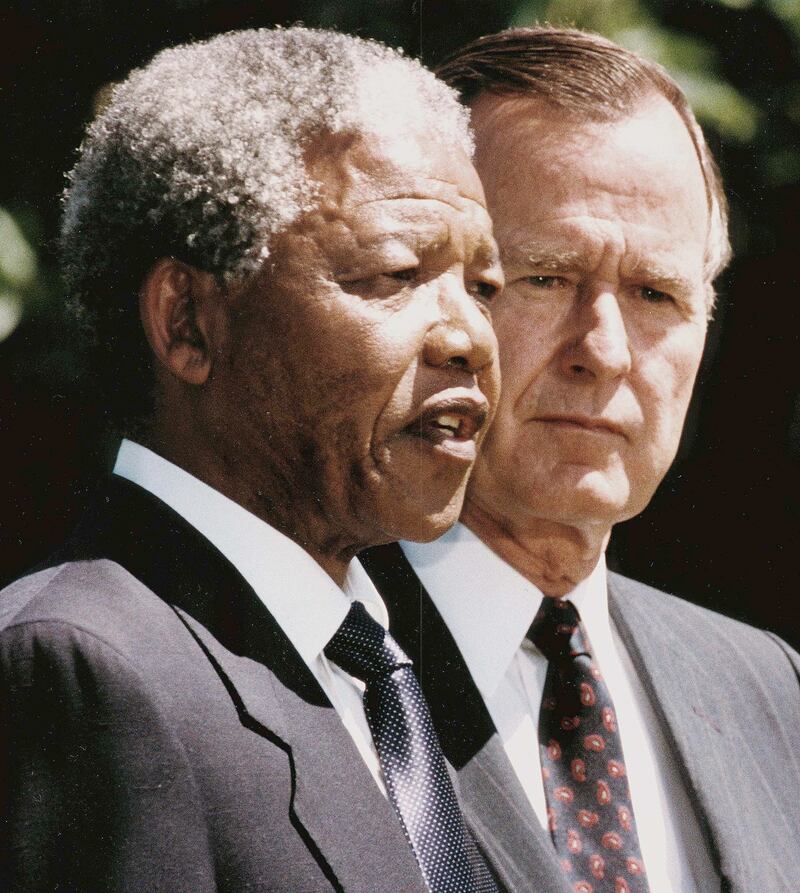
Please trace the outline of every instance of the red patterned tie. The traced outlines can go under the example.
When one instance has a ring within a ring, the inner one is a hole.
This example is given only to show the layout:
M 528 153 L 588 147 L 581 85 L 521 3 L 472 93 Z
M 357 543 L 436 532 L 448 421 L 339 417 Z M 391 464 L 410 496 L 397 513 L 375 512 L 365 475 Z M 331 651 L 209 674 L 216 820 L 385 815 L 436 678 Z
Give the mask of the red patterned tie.
M 574 893 L 646 893 L 649 889 L 639 848 L 623 753 L 611 697 L 592 658 L 588 638 L 580 625 L 580 617 L 574 605 L 562 599 L 545 597 L 527 636 L 549 660 L 540 713 L 539 734 L 542 769 L 551 836 Z

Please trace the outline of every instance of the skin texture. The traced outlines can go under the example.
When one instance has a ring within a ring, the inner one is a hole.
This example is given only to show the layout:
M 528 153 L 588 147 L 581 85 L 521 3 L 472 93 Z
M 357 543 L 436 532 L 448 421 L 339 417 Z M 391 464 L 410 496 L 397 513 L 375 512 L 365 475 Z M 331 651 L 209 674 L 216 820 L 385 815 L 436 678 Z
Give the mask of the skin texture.
M 687 133 L 676 112 L 660 96 L 649 100 L 625 119 L 609 123 L 583 123 L 532 98 L 481 95 L 472 110 L 478 145 L 476 165 L 483 181 L 506 274 L 506 289 L 493 305 L 493 320 L 500 347 L 503 390 L 497 414 L 470 485 L 463 520 L 496 551 L 549 595 L 562 596 L 592 571 L 614 524 L 641 512 L 674 459 L 704 344 L 707 322 L 703 259 L 708 227 L 707 203 L 700 166 Z
M 403 137 L 327 138 L 314 145 L 306 160 L 311 174 L 320 184 L 320 204 L 273 241 L 269 263 L 259 277 L 224 290 L 208 275 L 167 258 L 154 267 L 141 293 L 142 318 L 151 344 L 159 360 L 159 402 L 152 434 L 154 448 L 296 540 L 340 583 L 352 556 L 363 547 L 400 538 L 424 540 L 438 536 L 458 518 L 468 475 L 499 392 L 496 342 L 489 320 L 488 303 L 503 281 L 480 183 L 467 157 L 436 145 L 424 134 Z M 430 423 L 436 412 L 460 413 L 471 436 L 447 437 Z

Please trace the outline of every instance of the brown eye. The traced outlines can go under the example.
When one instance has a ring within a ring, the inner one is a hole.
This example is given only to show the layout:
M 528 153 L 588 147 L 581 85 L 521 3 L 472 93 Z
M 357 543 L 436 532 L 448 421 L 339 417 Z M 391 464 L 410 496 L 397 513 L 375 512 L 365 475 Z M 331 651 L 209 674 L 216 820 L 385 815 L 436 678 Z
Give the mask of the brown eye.
M 414 267 L 395 271 L 384 274 L 389 278 L 403 282 L 410 282 L 415 280 L 418 274 L 418 268 Z
M 562 277 L 551 275 L 536 275 L 524 277 L 523 281 L 532 286 L 545 289 L 553 289 L 564 283 Z
M 647 301 L 651 303 L 655 303 L 674 302 L 672 296 L 665 292 L 649 287 L 644 286 L 640 288 L 640 295 Z
M 491 282 L 485 281 L 475 281 L 470 287 L 469 291 L 483 301 L 490 301 L 497 295 L 499 288 Z

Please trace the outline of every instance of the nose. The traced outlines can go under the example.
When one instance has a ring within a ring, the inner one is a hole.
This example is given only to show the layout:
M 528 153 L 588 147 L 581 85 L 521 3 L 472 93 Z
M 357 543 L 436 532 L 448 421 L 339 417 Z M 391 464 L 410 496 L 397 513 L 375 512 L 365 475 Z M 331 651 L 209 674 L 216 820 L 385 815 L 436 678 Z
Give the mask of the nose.
M 489 319 L 479 306 L 475 298 L 468 294 L 460 277 L 448 274 L 440 278 L 438 296 L 437 319 L 426 335 L 423 352 L 425 363 L 435 367 L 448 365 L 462 367 L 471 373 L 478 373 L 494 363 L 497 355 L 497 342 Z
M 612 289 L 607 288 L 597 292 L 576 307 L 576 335 L 568 344 L 562 356 L 562 369 L 568 376 L 605 380 L 612 380 L 628 373 L 631 367 L 631 356 L 627 330 L 617 296 Z

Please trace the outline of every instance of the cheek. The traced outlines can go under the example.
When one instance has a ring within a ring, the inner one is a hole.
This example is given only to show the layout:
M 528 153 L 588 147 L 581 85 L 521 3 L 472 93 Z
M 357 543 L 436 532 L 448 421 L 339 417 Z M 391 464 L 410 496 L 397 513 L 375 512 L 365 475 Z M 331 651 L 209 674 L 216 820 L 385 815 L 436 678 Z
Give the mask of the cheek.
M 408 420 L 423 397 L 420 393 L 420 385 L 417 362 L 413 359 L 404 366 L 388 370 L 383 379 L 381 390 L 376 392 L 374 419 L 377 440 L 382 444 L 387 430 L 392 430 Z
M 338 364 L 338 371 L 326 386 L 328 411 L 336 412 L 339 418 L 345 416 L 351 423 L 351 439 L 357 440 L 359 455 L 371 443 L 373 447 L 383 441 L 386 432 L 401 424 L 405 425 L 414 409 L 427 394 L 425 377 L 420 375 L 420 351 L 424 335 L 411 325 L 413 320 L 403 320 L 398 313 L 397 318 L 383 319 L 374 325 L 366 326 L 362 317 L 359 336 L 346 341 L 345 332 L 338 341 L 339 348 L 330 365 Z M 319 373 L 328 377 L 323 368 Z
M 702 353 L 702 338 L 678 338 L 663 345 L 664 349 L 640 370 L 643 383 L 640 394 L 640 403 L 647 419 L 646 434 L 649 442 L 645 447 L 664 455 L 670 463 L 678 446 Z
M 535 377 L 538 371 L 544 368 L 557 352 L 563 339 L 571 307 L 570 302 L 553 296 L 551 300 L 536 300 L 520 295 L 512 284 L 492 306 L 492 323 L 498 342 L 504 389 L 508 378 L 515 380 Z
M 480 389 L 488 401 L 491 408 L 490 413 L 490 424 L 495 417 L 500 407 L 500 402 L 502 396 L 500 363 L 496 360 L 489 369 L 485 370 L 479 377 L 478 384 Z M 484 431 L 481 441 L 485 439 L 486 435 Z
M 407 381 L 415 352 L 410 347 L 410 339 L 404 331 L 397 331 L 391 321 L 365 313 L 358 313 L 339 319 L 336 326 L 321 324 L 307 341 L 306 348 L 301 360 L 304 378 L 315 381 L 314 401 L 319 401 L 321 413 L 333 412 L 338 415 L 344 413 L 354 418 L 374 416 L 381 407 L 391 400 L 396 388 L 411 391 L 411 384 Z

